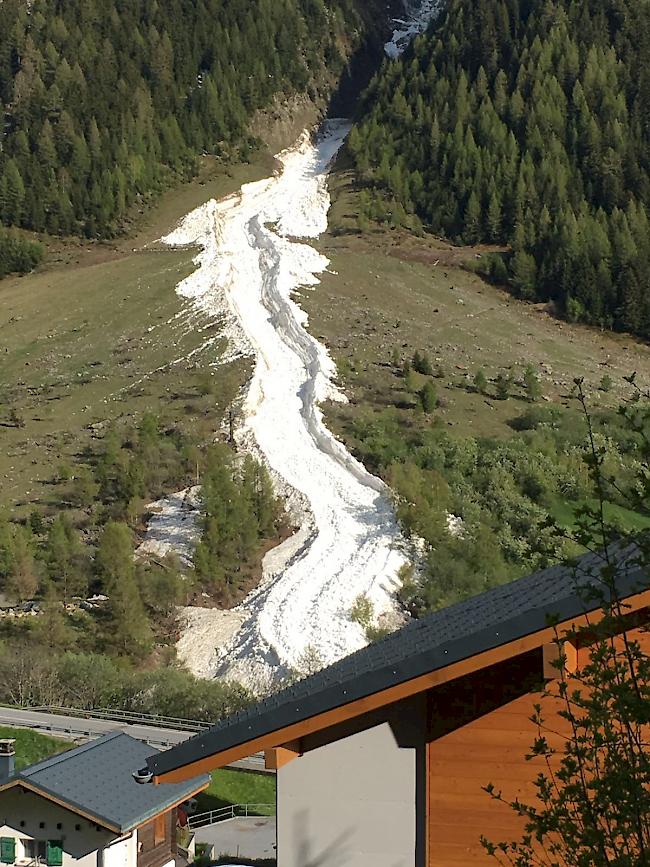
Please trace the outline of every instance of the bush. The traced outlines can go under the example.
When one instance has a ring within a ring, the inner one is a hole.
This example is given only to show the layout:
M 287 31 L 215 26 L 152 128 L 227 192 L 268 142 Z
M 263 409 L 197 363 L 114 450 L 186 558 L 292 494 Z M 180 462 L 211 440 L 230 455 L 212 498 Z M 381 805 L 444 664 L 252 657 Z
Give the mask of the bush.
M 24 274 L 33 270 L 42 260 L 44 251 L 39 243 L 24 239 L 15 231 L 0 230 L 0 279 L 12 273 Z
M 374 616 L 374 608 L 370 599 L 364 594 L 359 594 L 355 600 L 349 614 L 351 620 L 359 624 L 366 630 L 370 627 Z
M 513 419 L 509 422 L 510 427 L 517 431 L 522 431 L 537 430 L 540 426 L 553 424 L 561 417 L 561 412 L 558 407 L 550 406 L 531 406 L 525 410 L 523 414 Z
M 499 285 L 504 285 L 508 283 L 509 277 L 508 265 L 503 254 L 495 253 L 491 253 L 483 256 L 476 264 L 473 270 L 480 274 L 490 282 Z
M 419 393 L 420 403 L 425 413 L 430 414 L 437 408 L 437 395 L 436 390 L 432 382 L 428 381 L 422 388 Z
M 412 362 L 413 369 L 418 373 L 429 376 L 433 375 L 433 368 L 427 354 L 424 352 L 415 351 Z

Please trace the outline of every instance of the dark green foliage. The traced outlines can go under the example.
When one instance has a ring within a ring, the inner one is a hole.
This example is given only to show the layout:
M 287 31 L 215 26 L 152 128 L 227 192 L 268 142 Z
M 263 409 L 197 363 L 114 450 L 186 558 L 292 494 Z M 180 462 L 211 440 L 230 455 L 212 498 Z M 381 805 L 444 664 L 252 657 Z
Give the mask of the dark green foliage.
M 211 722 L 243 709 L 252 699 L 242 687 L 234 683 L 199 680 L 181 669 L 163 668 L 154 672 L 139 672 L 131 669 L 127 660 L 116 661 L 104 656 L 88 653 L 62 653 L 44 654 L 40 649 L 24 645 L 18 645 L 9 649 L 0 647 L 0 702 L 25 706 L 60 705 L 83 709 L 110 708 Z
M 227 603 L 241 581 L 241 575 L 262 540 L 271 538 L 276 534 L 280 511 L 280 506 L 274 495 L 269 474 L 263 466 L 248 455 L 241 462 L 230 449 L 223 445 L 214 445 L 209 449 L 201 493 L 204 517 L 201 538 L 195 551 L 194 562 L 196 572 L 202 585 Z
M 156 416 L 146 414 L 135 429 L 120 437 L 115 430 L 110 430 L 102 442 L 101 448 L 92 470 L 82 467 L 75 471 L 74 491 L 81 487 L 82 495 L 77 494 L 77 500 L 89 498 L 90 502 L 79 504 L 90 505 L 99 497 L 112 517 L 134 524 L 144 510 L 144 501 L 156 500 L 170 490 L 183 488 L 193 479 L 196 469 L 196 450 L 187 436 L 174 428 L 162 430 Z
M 555 513 L 575 515 L 594 496 L 585 459 L 586 429 L 574 410 L 531 403 L 511 425 L 518 433 L 507 439 L 461 437 L 433 424 L 418 428 L 390 410 L 356 421 L 351 432 L 357 456 L 373 471 L 386 480 L 395 493 L 398 516 L 405 532 L 425 541 L 427 554 L 425 572 L 415 581 L 405 581 L 401 596 L 413 613 L 419 614 L 451 603 L 558 561 L 563 555 L 579 550 L 568 540 L 572 528 L 558 518 L 566 529 L 564 535 L 552 524 Z M 641 419 L 641 431 L 635 430 L 615 412 L 603 409 L 593 415 L 594 432 L 602 451 L 604 471 L 616 477 L 621 489 L 609 486 L 605 495 L 614 515 L 617 508 L 636 509 L 626 492 L 638 473 L 636 461 L 643 436 L 650 435 L 650 418 Z M 460 517 L 461 523 L 450 530 L 448 515 Z M 648 512 L 639 507 L 639 516 Z
M 528 399 L 532 402 L 538 400 L 542 393 L 542 390 L 539 378 L 534 368 L 529 364 L 525 369 L 523 375 L 523 384 L 525 393 Z
M 61 512 L 55 518 L 48 530 L 44 546 L 42 550 L 42 557 L 45 562 L 48 576 L 58 588 L 65 605 L 72 596 L 84 596 L 88 588 L 88 567 L 87 557 L 83 550 L 78 532 L 74 527 L 65 512 Z
M 34 539 L 30 528 L 15 525 L 0 516 L 0 592 L 4 593 L 11 599 L 19 602 L 33 599 L 38 589 L 39 583 L 39 569 L 34 557 L 35 549 Z
M 650 335 L 650 126 L 650 4 L 645 0 L 450 0 L 438 23 L 398 62 L 386 63 L 368 91 L 366 117 L 349 140 L 360 176 L 370 184 L 361 204 L 371 218 L 413 221 L 414 215 L 440 233 L 461 243 L 492 242 L 509 243 L 510 256 L 493 255 L 478 266 L 492 281 L 509 283 L 523 299 L 554 300 L 569 318 Z
M 437 405 L 437 395 L 435 387 L 431 381 L 427 381 L 419 392 L 420 403 L 424 412 L 428 414 L 432 413 L 435 409 Z
M 32 621 L 22 621 L 21 636 L 27 631 L 33 644 L 54 651 L 73 648 L 143 660 L 155 645 L 162 649 L 176 641 L 175 605 L 190 603 L 197 591 L 211 591 L 216 601 L 230 602 L 255 585 L 263 542 L 277 538 L 281 511 L 266 470 L 249 455 L 240 461 L 230 448 L 218 444 L 205 451 L 177 428 L 164 428 L 155 416 L 146 414 L 136 426 L 109 429 L 87 461 L 61 473 L 58 481 L 67 496 L 68 509 L 62 508 L 49 520 L 34 512 L 23 527 L 0 516 L 0 592 L 17 601 L 40 599 L 44 612 Z M 134 551 L 141 540 L 146 504 L 197 483 L 197 474 L 203 486 L 203 531 L 196 553 L 196 573 L 173 557 L 134 559 Z M 85 600 L 94 593 L 108 597 L 104 603 L 88 608 Z M 3 620 L 2 634 L 12 637 L 12 623 Z
M 171 0 L 162 4 L 148 0 L 34 0 L 4 0 L 0 5 L 0 109 L 5 123 L 0 138 L 0 222 L 52 233 L 81 233 L 91 237 L 115 233 L 129 208 L 140 199 L 160 190 L 174 177 L 185 177 L 193 171 L 195 157 L 202 152 L 245 158 L 253 145 L 246 127 L 253 112 L 269 103 L 275 94 L 302 91 L 323 81 L 325 65 L 333 75 L 340 74 L 344 61 L 337 45 L 344 34 L 360 35 L 355 5 L 345 0 L 198 0 Z
M 477 392 L 483 394 L 486 392 L 488 383 L 487 378 L 483 369 L 479 369 L 475 375 L 473 380 L 474 386 Z
M 136 578 L 136 569 L 133 555 L 134 545 L 131 531 L 126 524 L 109 521 L 102 532 L 95 559 L 96 572 L 108 598 L 108 604 L 110 643 L 120 652 L 136 657 L 143 656 L 151 647 L 153 635 Z
M 584 597 L 587 609 L 599 605 L 601 612 L 564 630 L 555 625 L 555 673 L 546 683 L 532 715 L 536 735 L 525 758 L 536 759 L 530 778 L 533 797 L 522 799 L 506 784 L 485 781 L 484 789 L 495 801 L 508 806 L 519 819 L 521 831 L 514 840 L 493 840 L 494 829 L 486 828 L 481 843 L 498 863 L 529 867 L 547 863 L 567 867 L 640 867 L 647 864 L 650 850 L 650 765 L 646 733 L 649 719 L 650 685 L 650 656 L 634 630 L 638 622 L 631 617 L 627 601 L 618 596 L 631 571 L 647 577 L 650 566 L 649 534 L 625 533 L 606 519 L 609 490 L 613 489 L 647 515 L 649 510 L 650 394 L 637 388 L 630 377 L 633 393 L 619 409 L 623 421 L 635 434 L 637 447 L 632 475 L 609 465 L 606 452 L 598 444 L 596 426 L 586 403 L 581 379 L 576 381 L 588 437 L 585 459 L 595 496 L 593 505 L 582 508 L 575 535 L 587 550 L 602 553 L 586 567 L 572 563 L 574 574 L 568 579 Z M 567 662 L 568 648 L 580 647 L 580 660 L 576 672 Z M 649 579 L 641 577 L 637 592 L 647 588 Z M 551 610 L 549 624 L 562 619 Z
M 500 372 L 495 379 L 495 391 L 496 397 L 500 400 L 505 400 L 509 398 L 511 392 L 512 382 L 512 377 L 506 373 Z
M 420 352 L 416 350 L 413 357 L 412 364 L 414 370 L 421 374 L 430 376 L 433 375 L 433 369 L 429 358 L 426 352 Z
M 40 244 L 25 239 L 15 232 L 0 229 L 0 279 L 12 273 L 24 274 L 34 269 L 41 262 L 43 255 L 43 250 Z
M 601 379 L 599 386 L 600 390 L 606 393 L 610 391 L 613 385 L 612 378 L 606 373 Z

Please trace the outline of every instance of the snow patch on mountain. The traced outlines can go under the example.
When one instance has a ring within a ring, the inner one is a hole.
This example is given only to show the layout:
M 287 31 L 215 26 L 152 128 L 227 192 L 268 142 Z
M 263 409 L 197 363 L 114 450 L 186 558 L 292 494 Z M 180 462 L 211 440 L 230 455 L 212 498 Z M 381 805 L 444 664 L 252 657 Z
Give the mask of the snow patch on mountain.
M 301 665 L 306 657 L 327 665 L 367 644 L 364 629 L 349 616 L 358 595 L 368 596 L 378 617 L 395 611 L 399 569 L 406 561 L 402 539 L 385 485 L 356 461 L 325 426 L 319 404 L 328 399 L 346 399 L 334 385 L 335 366 L 325 347 L 306 331 L 307 317 L 292 295 L 298 288 L 318 285 L 318 275 L 330 265 L 326 257 L 301 239 L 314 238 L 326 230 L 330 201 L 327 185 L 327 170 L 350 129 L 348 123 L 331 120 L 315 143 L 306 132 L 296 146 L 278 155 L 281 170 L 271 178 L 244 186 L 236 196 L 208 203 L 187 216 L 165 241 L 172 245 L 201 244 L 196 270 L 177 290 L 205 313 L 226 321 L 233 354 L 253 353 L 256 367 L 243 406 L 243 422 L 238 433 L 239 445 L 260 455 L 271 469 L 278 491 L 287 497 L 291 516 L 299 531 L 264 558 L 262 583 L 241 605 L 242 624 L 226 644 L 196 658 L 191 649 L 205 640 L 206 614 L 198 615 L 194 639 L 191 611 L 187 610 L 179 657 L 191 659 L 193 671 L 204 664 L 203 676 L 224 675 L 262 691 Z

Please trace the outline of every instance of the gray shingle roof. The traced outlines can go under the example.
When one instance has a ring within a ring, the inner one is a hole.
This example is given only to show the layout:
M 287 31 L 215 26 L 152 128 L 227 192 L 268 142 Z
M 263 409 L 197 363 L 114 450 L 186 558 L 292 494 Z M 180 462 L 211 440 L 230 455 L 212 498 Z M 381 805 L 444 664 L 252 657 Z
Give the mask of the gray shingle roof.
M 558 565 L 514 581 L 410 623 L 395 633 L 235 715 L 221 721 L 207 731 L 167 751 L 148 758 L 148 766 L 155 774 L 162 774 L 322 713 L 539 631 L 547 626 L 549 615 L 565 620 L 599 608 L 599 600 L 589 598 L 589 588 L 603 590 L 600 571 L 604 565 L 601 555 L 589 554 L 582 558 L 575 569 Z M 624 598 L 648 587 L 648 577 L 636 566 L 633 548 L 617 554 L 621 565 L 617 582 L 618 597 Z
M 125 833 L 199 791 L 210 778 L 206 775 L 179 784 L 145 785 L 137 783 L 132 777 L 133 771 L 145 766 L 147 757 L 151 756 L 152 747 L 121 732 L 115 732 L 76 748 L 56 755 L 17 772 L 10 783 L 23 781 L 75 809 L 80 810 L 96 819 L 99 825 L 107 826 Z

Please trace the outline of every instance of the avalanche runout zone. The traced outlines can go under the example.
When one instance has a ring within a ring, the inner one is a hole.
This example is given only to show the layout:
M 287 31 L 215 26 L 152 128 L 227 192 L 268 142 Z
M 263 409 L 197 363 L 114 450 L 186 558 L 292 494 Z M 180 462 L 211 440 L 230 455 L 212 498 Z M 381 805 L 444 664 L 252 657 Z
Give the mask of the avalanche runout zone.
M 363 629 L 349 617 L 358 594 L 367 594 L 377 615 L 395 613 L 394 593 L 399 584 L 398 571 L 405 561 L 403 543 L 384 484 L 357 462 L 326 428 L 318 404 L 327 399 L 346 400 L 334 386 L 335 365 L 323 345 L 306 331 L 306 314 L 291 297 L 295 289 L 318 285 L 318 276 L 330 262 L 300 238 L 314 238 L 326 230 L 330 203 L 326 171 L 350 128 L 344 121 L 329 121 L 315 145 L 306 132 L 295 147 L 277 156 L 282 168 L 274 177 L 244 186 L 236 196 L 210 202 L 188 215 L 165 242 L 176 245 L 196 243 L 203 247 L 195 262 L 200 267 L 177 287 L 179 293 L 210 314 L 223 320 L 235 350 L 254 354 L 255 368 L 243 406 L 244 421 L 238 435 L 240 445 L 259 454 L 271 469 L 278 491 L 285 496 L 298 532 L 264 558 L 262 585 L 243 602 L 244 622 L 224 648 L 217 648 L 206 671 L 204 647 L 195 661 L 185 640 L 184 662 L 202 677 L 221 675 L 237 679 L 256 689 L 264 689 L 292 670 L 330 663 L 368 643 Z

